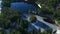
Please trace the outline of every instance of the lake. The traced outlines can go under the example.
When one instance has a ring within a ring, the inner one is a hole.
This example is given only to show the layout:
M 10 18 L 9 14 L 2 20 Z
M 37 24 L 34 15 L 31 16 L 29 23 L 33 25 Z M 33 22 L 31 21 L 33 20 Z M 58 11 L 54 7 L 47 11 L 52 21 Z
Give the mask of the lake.
M 11 3 L 11 8 L 14 9 L 15 9 L 21 12 L 22 13 L 26 13 L 30 10 L 31 11 L 37 10 L 37 7 L 32 5 L 33 4 L 29 4 L 24 2 L 13 2 L 15 3 Z

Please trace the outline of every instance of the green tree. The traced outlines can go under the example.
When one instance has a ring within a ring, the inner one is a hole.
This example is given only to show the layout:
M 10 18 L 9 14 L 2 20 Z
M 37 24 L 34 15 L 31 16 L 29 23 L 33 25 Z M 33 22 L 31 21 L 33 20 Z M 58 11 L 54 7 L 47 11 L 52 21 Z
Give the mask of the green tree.
M 28 27 L 28 21 L 26 20 L 20 20 L 20 24 L 24 29 Z
M 41 6 L 42 7 L 38 9 L 41 9 L 37 12 L 39 13 L 39 12 L 43 14 L 49 15 L 49 17 L 52 16 L 54 17 L 51 17 L 51 19 L 54 18 L 53 20 L 54 22 L 57 18 L 58 20 L 60 15 L 60 9 L 56 8 L 60 6 L 58 6 L 59 4 L 59 0 L 45 0 L 47 1 L 43 0 L 36 0 L 36 4 L 40 4 Z M 60 20 L 57 21 L 59 22 Z
M 33 28 L 28 34 L 36 34 L 36 33 Z
M 37 4 L 41 3 L 39 4 L 43 7 L 39 9 L 42 11 L 40 12 L 47 14 L 51 14 L 52 12 L 52 16 L 54 14 L 57 6 L 57 2 L 56 4 L 57 0 L 46 0 L 48 1 L 42 0 L 36 0 Z
M 6 24 L 3 26 L 7 25 L 5 26 L 9 26 L 9 23 L 12 21 L 16 21 L 17 19 L 18 18 L 14 18 L 12 17 L 17 17 L 19 15 L 18 11 L 7 7 L 3 7 L 5 8 L 2 8 L 2 16 L 4 17 L 1 17 L 1 20 L 3 24 Z M 0 23 L 1 23 L 1 22 L 0 21 Z
M 37 32 L 37 34 L 41 34 L 41 32 L 40 27 Z
M 43 34 L 52 34 L 52 29 L 47 29 L 43 32 L 41 33 Z
M 56 21 L 57 19 L 58 24 L 60 24 L 60 4 L 59 4 L 56 9 L 57 9 L 55 15 Z
M 18 11 L 7 7 L 3 7 L 2 10 L 2 12 L 0 16 L 0 22 L 2 29 L 3 27 L 3 33 L 4 31 L 5 26 L 6 27 L 10 28 L 9 25 L 10 27 L 9 23 L 10 25 L 11 21 L 17 21 L 17 20 L 19 16 L 19 12 Z M 14 17 L 14 18 L 13 19 L 13 17 Z
M 2 9 L 2 13 L 4 17 L 5 18 L 10 19 L 16 16 L 19 16 L 19 12 L 18 11 L 7 7 L 3 7 Z
M 2 7 L 10 7 L 11 0 L 2 0 Z

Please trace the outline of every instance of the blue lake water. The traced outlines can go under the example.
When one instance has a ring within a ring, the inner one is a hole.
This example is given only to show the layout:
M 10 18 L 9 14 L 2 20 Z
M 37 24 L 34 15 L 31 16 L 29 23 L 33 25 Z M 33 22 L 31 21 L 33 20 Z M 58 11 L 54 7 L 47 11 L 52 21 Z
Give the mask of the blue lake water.
M 30 4 L 28 4 L 24 2 L 14 2 L 16 3 L 11 3 L 11 8 L 18 10 L 22 13 L 27 13 L 29 10 L 32 11 L 37 9 L 37 7 Z

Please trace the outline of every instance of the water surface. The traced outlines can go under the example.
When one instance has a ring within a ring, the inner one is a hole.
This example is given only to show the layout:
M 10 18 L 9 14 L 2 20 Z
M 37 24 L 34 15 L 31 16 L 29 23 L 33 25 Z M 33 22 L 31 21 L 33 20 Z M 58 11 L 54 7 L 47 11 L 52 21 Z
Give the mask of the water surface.
M 22 13 L 26 13 L 30 10 L 31 11 L 33 11 L 37 9 L 37 7 L 32 5 L 33 4 L 28 4 L 24 2 L 13 2 L 15 3 L 11 3 L 11 8 L 18 10 Z

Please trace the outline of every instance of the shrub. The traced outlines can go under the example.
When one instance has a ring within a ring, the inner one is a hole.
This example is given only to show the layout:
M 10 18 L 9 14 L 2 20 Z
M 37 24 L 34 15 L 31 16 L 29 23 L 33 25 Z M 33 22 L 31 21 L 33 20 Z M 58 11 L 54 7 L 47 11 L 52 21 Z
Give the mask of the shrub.
M 34 22 L 38 19 L 34 16 L 30 16 L 30 21 L 32 22 Z

